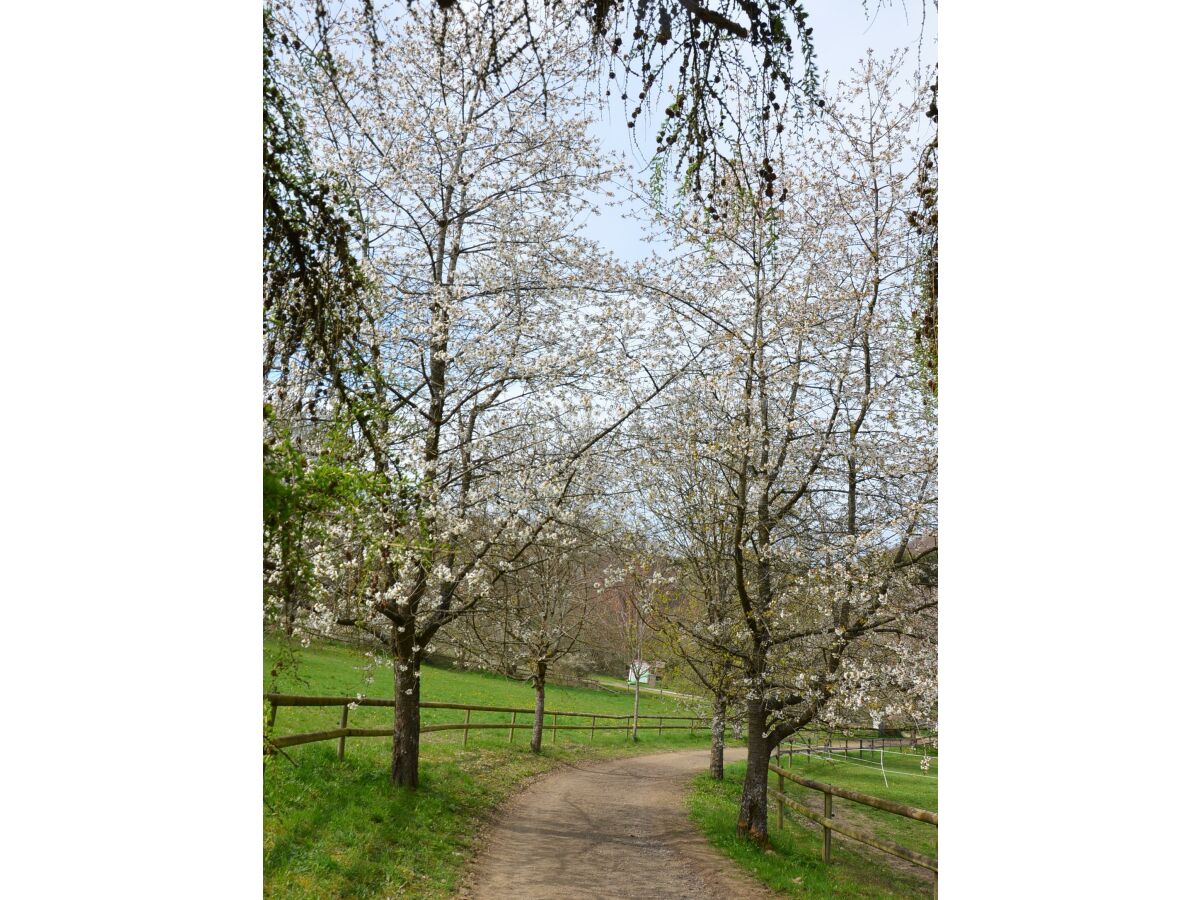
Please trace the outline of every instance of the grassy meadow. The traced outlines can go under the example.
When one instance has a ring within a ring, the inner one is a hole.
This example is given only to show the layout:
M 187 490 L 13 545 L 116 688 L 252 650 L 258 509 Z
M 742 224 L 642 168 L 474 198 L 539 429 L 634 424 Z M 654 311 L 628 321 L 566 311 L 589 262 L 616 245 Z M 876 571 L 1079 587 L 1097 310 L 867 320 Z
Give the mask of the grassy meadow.
M 507 729 L 472 731 L 464 749 L 461 730 L 422 735 L 419 792 L 397 790 L 389 782 L 391 741 L 387 738 L 347 738 L 345 761 L 336 759 L 336 740 L 291 747 L 264 762 L 264 896 L 275 898 L 344 898 L 447 897 L 454 893 L 490 811 L 529 779 L 570 760 L 708 746 L 707 729 L 658 733 L 654 720 L 646 717 L 636 745 L 627 739 L 624 731 L 560 731 L 554 742 L 548 715 L 541 756 L 529 752 L 529 730 L 518 730 L 510 745 Z M 295 694 L 391 697 L 391 669 L 376 667 L 373 684 L 366 681 L 369 657 L 361 651 L 331 644 L 297 649 L 269 640 L 264 647 L 264 691 Z M 422 666 L 422 700 L 533 709 L 533 690 L 528 684 L 498 676 L 438 668 Z M 546 709 L 624 715 L 632 712 L 633 694 L 548 685 Z M 340 722 L 341 707 L 280 707 L 272 733 L 279 735 L 336 728 Z M 640 715 L 688 715 L 692 712 L 668 697 L 642 696 Z M 349 714 L 350 727 L 390 727 L 389 709 L 358 707 Z M 463 721 L 461 710 L 423 710 L 422 724 Z M 471 722 L 509 722 L 509 713 L 472 713 Z
M 714 845 L 770 886 L 791 896 L 885 898 L 933 896 L 933 874 L 834 832 L 831 865 L 822 862 L 822 828 L 787 810 L 784 829 L 777 828 L 777 806 L 772 801 L 769 823 L 771 849 L 764 851 L 736 837 L 736 823 L 745 763 L 727 764 L 725 782 L 714 781 L 706 774 L 696 777 L 688 800 L 692 817 Z M 879 767 L 880 752 L 850 750 L 849 759 L 838 753 L 834 759 L 795 754 L 789 769 L 797 775 L 933 811 L 937 811 L 937 780 L 936 755 L 926 773 L 920 767 L 922 751 L 889 750 L 882 755 L 886 781 Z M 935 858 L 937 854 L 937 827 L 834 797 L 834 818 L 843 817 L 848 824 L 871 829 L 876 835 Z M 788 782 L 787 793 L 819 813 L 823 810 L 823 794 Z M 769 785 L 778 789 L 779 779 L 772 773 Z M 786 754 L 783 768 L 789 768 Z

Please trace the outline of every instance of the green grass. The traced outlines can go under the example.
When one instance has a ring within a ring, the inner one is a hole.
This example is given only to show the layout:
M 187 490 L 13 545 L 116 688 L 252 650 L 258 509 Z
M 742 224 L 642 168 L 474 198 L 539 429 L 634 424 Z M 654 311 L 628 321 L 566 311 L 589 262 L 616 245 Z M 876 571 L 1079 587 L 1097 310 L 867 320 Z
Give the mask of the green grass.
M 390 667 L 375 668 L 373 684 L 366 681 L 367 672 L 361 670 L 371 662 L 366 653 L 337 645 L 324 645 L 296 651 L 299 667 L 272 679 L 269 670 L 284 648 L 280 643 L 272 641 L 264 645 L 264 689 L 282 693 L 390 698 L 392 694 L 392 673 Z M 527 683 L 497 675 L 432 667 L 427 662 L 421 669 L 421 700 L 532 709 L 535 695 L 531 686 Z M 634 694 L 548 684 L 546 691 L 546 710 L 631 715 Z M 340 724 L 340 707 L 291 707 L 278 709 L 275 728 L 279 734 L 334 728 Z M 675 698 L 644 693 L 640 700 L 639 717 L 695 714 Z M 350 712 L 350 727 L 389 727 L 392 713 L 385 708 L 361 707 Z M 459 710 L 423 710 L 422 723 L 463 722 L 464 712 Z M 472 731 L 469 743 L 507 744 L 507 731 Z M 510 722 L 508 713 L 472 713 L 471 722 Z M 461 741 L 461 733 L 446 736 L 428 735 L 429 740 Z M 560 719 L 561 724 L 586 724 L 580 720 Z M 596 741 L 600 743 L 602 733 L 598 731 Z M 530 722 L 526 715 L 517 721 Z M 559 741 L 569 732 L 560 732 Z
M 937 768 L 935 752 L 931 750 L 931 763 L 928 773 L 923 772 L 920 766 L 922 751 L 892 749 L 884 754 L 885 781 L 879 766 L 879 752 L 863 751 L 862 759 L 854 749 L 848 758 L 832 753 L 833 760 L 797 754 L 792 757 L 790 770 L 799 776 L 859 791 L 863 793 L 935 812 L 937 808 L 937 779 Z M 834 798 L 834 809 L 845 808 L 868 824 L 877 835 L 928 856 L 937 857 L 937 827 L 838 798 Z M 808 795 L 809 803 L 824 796 L 799 786 L 788 785 L 788 794 Z M 778 777 L 772 776 L 772 788 L 778 785 Z M 788 769 L 788 761 L 785 755 L 784 768 Z
M 519 731 L 510 745 L 507 730 L 472 731 L 465 749 L 460 730 L 421 736 L 420 791 L 395 790 L 389 782 L 391 740 L 384 738 L 347 739 L 345 761 L 336 759 L 336 740 L 293 747 L 264 765 L 264 896 L 283 898 L 336 898 L 445 897 L 453 894 L 489 812 L 530 778 L 569 760 L 707 746 L 707 731 L 666 731 L 659 737 L 652 721 L 645 722 L 637 745 L 626 739 L 624 731 L 595 733 L 560 731 L 555 743 L 548 722 L 540 757 L 528 751 L 529 730 Z M 279 677 L 269 674 L 283 646 L 271 641 L 264 648 L 264 690 L 321 695 L 390 697 L 391 669 L 379 668 L 371 685 L 359 668 L 369 661 L 362 652 L 338 646 L 316 646 L 295 652 L 295 666 Z M 435 668 L 422 666 L 422 700 L 533 708 L 533 690 L 526 684 L 496 676 Z M 548 685 L 547 709 L 622 714 L 632 712 L 632 695 Z M 340 707 L 279 708 L 273 733 L 282 734 L 337 728 L 340 720 Z M 389 727 L 391 710 L 360 707 L 349 713 L 351 727 Z M 670 698 L 642 696 L 641 715 L 686 715 L 690 712 Z M 424 710 L 422 723 L 462 722 L 461 710 Z M 472 721 L 509 722 L 509 714 L 472 713 Z
M 932 875 L 835 833 L 833 837 L 833 864 L 823 864 L 821 827 L 789 812 L 784 830 L 777 827 L 777 806 L 772 802 L 769 826 L 771 849 L 764 851 L 736 837 L 736 826 L 745 762 L 726 765 L 726 780 L 718 783 L 705 774 L 695 778 L 689 800 L 692 819 L 700 826 L 712 844 L 771 887 L 795 897 L 920 897 L 933 895 Z M 910 757 L 884 754 L 889 780 L 886 788 L 879 771 L 860 766 L 856 751 L 852 751 L 850 759 L 833 762 L 796 756 L 791 770 L 799 775 L 936 812 L 936 779 L 912 777 L 920 772 L 919 753 Z M 937 857 L 936 827 L 834 797 L 834 815 L 918 852 Z M 824 795 L 790 783 L 787 791 L 818 812 Z M 771 774 L 771 788 L 778 786 L 778 776 Z

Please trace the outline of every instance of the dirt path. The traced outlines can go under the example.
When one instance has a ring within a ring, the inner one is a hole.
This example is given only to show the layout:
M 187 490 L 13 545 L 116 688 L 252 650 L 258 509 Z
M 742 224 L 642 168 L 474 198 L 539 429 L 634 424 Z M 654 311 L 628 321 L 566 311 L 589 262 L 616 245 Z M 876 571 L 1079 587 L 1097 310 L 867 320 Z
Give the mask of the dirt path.
M 463 896 L 485 900 L 500 898 L 543 900 L 566 898 L 765 898 L 777 896 L 736 869 L 735 864 L 715 851 L 689 821 L 684 800 L 689 780 L 708 765 L 708 750 L 669 753 L 589 763 L 556 771 L 516 796 L 500 812 L 468 880 Z M 744 759 L 745 749 L 727 749 L 727 760 Z

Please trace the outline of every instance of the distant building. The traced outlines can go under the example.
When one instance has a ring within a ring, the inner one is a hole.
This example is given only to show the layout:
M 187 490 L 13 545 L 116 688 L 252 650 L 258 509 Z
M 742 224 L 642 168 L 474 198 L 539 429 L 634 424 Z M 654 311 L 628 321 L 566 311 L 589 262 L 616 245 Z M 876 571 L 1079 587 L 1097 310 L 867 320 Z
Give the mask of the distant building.
M 656 682 L 656 676 L 652 669 L 650 663 L 642 660 L 635 660 L 630 666 L 627 677 L 627 682 L 630 684 L 640 683 L 649 686 L 654 686 Z

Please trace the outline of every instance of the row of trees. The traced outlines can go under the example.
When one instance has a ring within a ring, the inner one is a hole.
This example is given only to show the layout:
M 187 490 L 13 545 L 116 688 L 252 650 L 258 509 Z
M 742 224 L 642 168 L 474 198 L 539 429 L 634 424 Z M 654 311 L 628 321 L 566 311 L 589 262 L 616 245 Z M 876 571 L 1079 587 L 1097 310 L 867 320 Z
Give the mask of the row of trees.
M 693 165 L 676 185 L 661 174 L 640 189 L 654 226 L 674 239 L 673 251 L 639 265 L 620 265 L 582 233 L 592 200 L 623 175 L 591 137 L 586 75 L 595 64 L 593 32 L 578 26 L 569 7 L 462 2 L 450 13 L 418 3 L 394 17 L 377 10 L 268 9 L 264 54 L 273 110 L 306 177 L 278 191 L 279 222 L 309 224 L 315 207 L 340 241 L 327 253 L 316 229 L 293 228 L 307 265 L 288 269 L 266 258 L 265 450 L 265 611 L 286 632 L 365 635 L 392 664 L 396 704 L 391 777 L 398 786 L 418 785 L 420 667 L 437 644 L 474 663 L 530 677 L 540 711 L 549 672 L 609 629 L 630 659 L 653 644 L 713 699 L 713 773 L 720 775 L 726 715 L 746 720 L 750 757 L 739 830 L 766 840 L 766 765 L 772 748 L 807 723 L 861 720 L 865 709 L 928 714 L 936 697 L 936 571 L 930 564 L 937 513 L 934 417 L 911 353 L 919 252 L 907 216 L 917 205 L 921 85 L 902 84 L 902 60 L 865 59 L 854 83 L 823 98 L 824 113 L 783 128 L 761 113 L 773 83 L 747 67 L 732 72 L 720 96 L 731 137 L 700 204 L 684 201 L 702 175 Z

